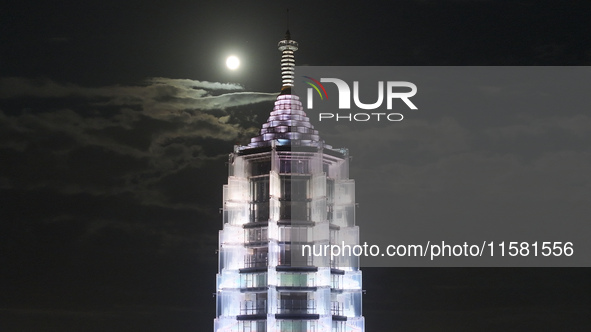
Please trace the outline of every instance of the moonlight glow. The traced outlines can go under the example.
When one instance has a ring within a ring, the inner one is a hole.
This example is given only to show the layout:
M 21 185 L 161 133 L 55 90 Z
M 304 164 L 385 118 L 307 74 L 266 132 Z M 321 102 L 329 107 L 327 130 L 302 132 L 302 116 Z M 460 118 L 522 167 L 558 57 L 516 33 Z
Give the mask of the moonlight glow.
M 229 56 L 226 60 L 226 65 L 230 70 L 234 70 L 238 68 L 240 65 L 240 60 L 235 56 Z

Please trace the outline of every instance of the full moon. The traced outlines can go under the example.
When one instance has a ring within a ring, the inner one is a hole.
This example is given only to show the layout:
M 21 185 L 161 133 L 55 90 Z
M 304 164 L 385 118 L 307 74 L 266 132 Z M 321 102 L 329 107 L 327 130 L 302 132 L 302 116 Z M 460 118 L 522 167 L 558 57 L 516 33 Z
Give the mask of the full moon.
M 229 56 L 226 60 L 226 65 L 228 69 L 233 70 L 237 69 L 238 68 L 240 64 L 240 60 L 235 56 L 231 55 L 233 56 Z

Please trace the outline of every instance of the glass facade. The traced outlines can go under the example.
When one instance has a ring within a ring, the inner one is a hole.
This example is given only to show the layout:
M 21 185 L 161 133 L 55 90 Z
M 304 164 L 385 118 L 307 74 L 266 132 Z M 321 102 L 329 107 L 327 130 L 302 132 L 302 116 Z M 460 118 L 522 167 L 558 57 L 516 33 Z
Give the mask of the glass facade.
M 304 113 L 298 97 L 290 94 L 291 90 L 283 90 L 260 134 L 245 146 L 237 146 L 229 158 L 229 173 L 228 184 L 224 186 L 223 209 L 223 228 L 219 235 L 219 269 L 217 277 L 217 312 L 213 330 L 217 332 L 260 331 L 364 331 L 364 319 L 361 312 L 362 284 L 358 258 L 343 255 L 334 257 L 326 256 L 302 255 L 303 245 L 359 244 L 359 230 L 355 223 L 355 196 L 354 181 L 349 179 L 348 168 L 349 157 L 347 149 L 334 149 L 322 141 Z M 293 84 L 290 71 L 297 43 L 287 38 L 278 45 L 289 65 L 282 67 L 287 84 Z

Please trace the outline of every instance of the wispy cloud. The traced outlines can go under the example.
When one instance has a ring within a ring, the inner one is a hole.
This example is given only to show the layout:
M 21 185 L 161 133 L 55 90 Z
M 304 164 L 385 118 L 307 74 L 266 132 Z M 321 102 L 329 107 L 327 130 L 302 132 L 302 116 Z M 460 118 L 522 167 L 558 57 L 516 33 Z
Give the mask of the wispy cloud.
M 147 111 L 155 115 L 166 111 L 171 112 L 182 110 L 203 110 L 222 109 L 273 100 L 277 95 L 273 93 L 251 92 L 236 92 L 244 89 L 240 84 L 211 82 L 186 79 L 154 78 L 147 79 L 143 84 L 126 86 L 118 85 L 99 87 L 85 87 L 74 84 L 63 84 L 47 79 L 32 79 L 16 77 L 8 78 L 0 78 L 0 99 L 10 99 L 23 97 L 46 98 L 82 97 L 94 100 L 97 105 L 141 105 Z M 214 94 L 221 91 L 225 93 Z
M 175 173 L 198 169 L 212 163 L 223 164 L 224 157 L 233 143 L 244 140 L 256 130 L 241 119 L 243 111 L 252 114 L 250 108 L 261 109 L 267 115 L 276 94 L 244 91 L 240 84 L 157 77 L 148 79 L 137 85 L 115 85 L 99 87 L 86 87 L 74 84 L 65 84 L 46 79 L 13 78 L 0 78 L 0 147 L 10 152 L 12 163 L 4 164 L 3 171 L 11 179 L 2 186 L 17 186 L 21 188 L 50 188 L 66 194 L 118 195 L 129 192 L 145 204 L 198 209 L 199 202 L 173 198 L 166 189 L 176 180 Z M 37 173 L 34 178 L 21 171 L 23 167 Z M 198 188 L 183 188 L 187 198 Z

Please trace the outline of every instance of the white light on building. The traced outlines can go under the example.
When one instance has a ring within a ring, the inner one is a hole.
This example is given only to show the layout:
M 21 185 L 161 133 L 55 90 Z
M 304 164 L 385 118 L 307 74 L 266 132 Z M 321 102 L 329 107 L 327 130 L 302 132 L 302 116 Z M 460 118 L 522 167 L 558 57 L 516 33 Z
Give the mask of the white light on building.
M 359 244 L 359 231 L 355 223 L 355 198 L 354 181 L 349 178 L 349 158 L 347 149 L 335 149 L 323 142 L 304 112 L 299 97 L 293 94 L 295 58 L 294 53 L 298 48 L 298 43 L 291 39 L 288 31 L 278 46 L 282 54 L 281 64 L 283 88 L 268 119 L 257 136 L 247 146 L 237 146 L 230 155 L 228 184 L 224 186 L 223 229 L 219 235 L 219 269 L 217 277 L 217 317 L 214 323 L 214 332 L 287 331 L 291 332 L 310 331 L 364 331 L 364 320 L 361 309 L 362 285 L 358 257 L 340 256 L 302 256 L 302 245 Z

